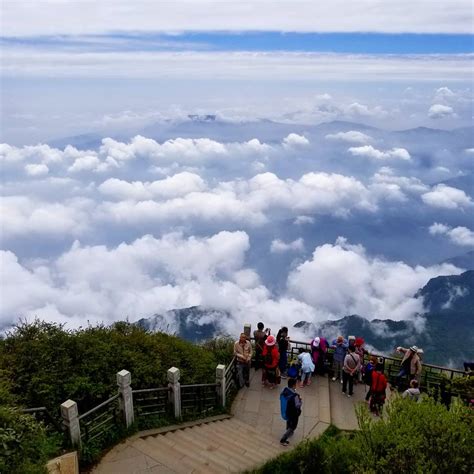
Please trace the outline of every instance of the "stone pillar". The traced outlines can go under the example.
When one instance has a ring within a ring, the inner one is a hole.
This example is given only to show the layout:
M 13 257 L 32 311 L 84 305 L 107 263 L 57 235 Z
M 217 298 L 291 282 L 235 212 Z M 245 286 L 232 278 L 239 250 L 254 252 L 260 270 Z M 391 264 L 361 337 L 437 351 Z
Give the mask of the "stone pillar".
M 167 372 L 168 385 L 171 390 L 170 397 L 170 401 L 173 406 L 174 410 L 174 416 L 177 420 L 181 418 L 181 400 L 180 377 L 180 372 L 178 368 L 172 366 Z
M 120 370 L 116 375 L 117 382 L 119 394 L 119 404 L 123 419 L 126 427 L 130 427 L 134 422 L 134 418 L 133 397 L 131 383 L 131 373 L 126 370 Z
M 63 420 L 63 424 L 66 428 L 69 434 L 70 439 L 72 446 L 79 447 L 80 449 L 81 443 L 80 425 L 78 417 L 78 409 L 77 405 L 75 401 L 69 399 L 61 404 L 61 415 Z
M 226 366 L 222 364 L 218 364 L 216 368 L 216 382 L 218 385 L 217 387 L 219 399 L 220 402 L 222 407 L 225 408 L 226 404 L 226 378 L 225 374 Z
M 244 329 L 243 331 L 247 337 L 248 340 L 250 340 L 251 336 L 251 324 L 247 323 L 245 324 L 244 325 Z

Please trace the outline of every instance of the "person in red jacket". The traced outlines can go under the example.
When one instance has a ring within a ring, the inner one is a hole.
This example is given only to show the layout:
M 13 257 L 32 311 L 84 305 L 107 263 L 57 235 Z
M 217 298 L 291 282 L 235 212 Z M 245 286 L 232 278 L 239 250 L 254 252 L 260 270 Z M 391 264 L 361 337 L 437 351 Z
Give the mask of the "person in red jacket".
M 378 363 L 372 373 L 371 396 L 369 406 L 371 412 L 378 416 L 381 414 L 385 400 L 386 396 L 387 380 L 383 373 L 383 362 L 379 359 Z
M 265 380 L 263 383 L 268 385 L 271 389 L 274 389 L 277 383 L 276 379 L 277 377 L 276 373 L 279 362 L 280 355 L 278 350 L 276 346 L 276 340 L 273 335 L 269 335 L 265 341 L 265 345 L 262 352 L 263 362 L 264 360 Z

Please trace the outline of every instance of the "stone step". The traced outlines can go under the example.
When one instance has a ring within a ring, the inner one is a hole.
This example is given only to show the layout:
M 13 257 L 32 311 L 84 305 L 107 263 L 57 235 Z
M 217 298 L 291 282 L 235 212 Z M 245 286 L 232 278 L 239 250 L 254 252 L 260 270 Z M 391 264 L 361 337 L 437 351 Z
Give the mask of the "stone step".
M 223 466 L 219 463 L 202 455 L 200 450 L 193 449 L 193 447 L 188 445 L 181 440 L 177 440 L 174 435 L 178 432 L 173 432 L 166 435 L 160 435 L 155 438 L 155 442 L 161 445 L 163 449 L 173 450 L 179 453 L 180 455 L 189 460 L 195 469 L 203 469 L 210 473 L 216 474 L 221 473 L 226 471 L 226 466 Z
M 263 462 L 269 457 L 266 453 L 266 448 L 254 438 L 249 438 L 243 439 L 240 435 L 236 434 L 235 430 L 230 430 L 225 427 L 221 427 L 215 423 L 211 425 L 203 426 L 203 436 L 207 436 L 212 440 L 221 445 L 230 447 L 235 452 L 242 456 L 246 456 L 252 458 L 256 462 Z
M 266 447 L 270 451 L 275 451 L 280 452 L 280 446 L 278 441 L 274 440 L 270 437 L 264 437 L 263 433 L 259 432 L 257 428 L 255 428 L 236 418 L 232 418 L 232 422 L 235 426 L 236 429 L 240 431 L 243 435 L 248 436 L 255 436 L 260 437 L 262 445 Z
M 226 453 L 221 451 L 218 446 L 206 442 L 206 439 L 201 436 L 201 430 L 191 429 L 188 431 L 178 431 L 172 434 L 172 438 L 177 442 L 181 442 L 186 450 L 191 450 L 209 462 L 220 466 L 224 469 L 231 472 L 237 472 L 243 469 L 238 459 L 232 456 L 232 453 Z

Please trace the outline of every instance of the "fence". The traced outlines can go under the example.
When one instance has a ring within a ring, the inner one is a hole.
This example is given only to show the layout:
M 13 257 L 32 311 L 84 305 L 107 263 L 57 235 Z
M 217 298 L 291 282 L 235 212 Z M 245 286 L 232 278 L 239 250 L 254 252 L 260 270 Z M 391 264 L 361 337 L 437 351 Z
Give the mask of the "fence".
M 61 413 L 63 420 L 63 424 L 67 431 L 72 445 L 80 447 L 84 443 L 94 441 L 99 444 L 111 439 L 115 433 L 123 431 L 132 426 L 135 422 L 148 417 L 156 416 L 166 418 L 173 417 L 180 420 L 184 415 L 205 416 L 217 409 L 226 407 L 226 395 L 235 384 L 233 380 L 233 374 L 235 370 L 235 363 L 230 363 L 230 370 L 223 365 L 218 365 L 216 369 L 216 379 L 215 383 L 180 385 L 180 370 L 172 366 L 167 372 L 168 386 L 154 388 L 133 390 L 131 386 L 131 375 L 129 371 L 123 370 L 117 373 L 118 393 L 87 412 L 79 415 L 77 404 L 72 400 L 68 400 L 61 405 Z
M 59 433 L 64 433 L 61 425 L 57 418 L 52 415 L 46 407 L 36 407 L 32 408 L 20 409 L 21 413 L 33 415 L 37 420 L 42 422 L 46 428 Z

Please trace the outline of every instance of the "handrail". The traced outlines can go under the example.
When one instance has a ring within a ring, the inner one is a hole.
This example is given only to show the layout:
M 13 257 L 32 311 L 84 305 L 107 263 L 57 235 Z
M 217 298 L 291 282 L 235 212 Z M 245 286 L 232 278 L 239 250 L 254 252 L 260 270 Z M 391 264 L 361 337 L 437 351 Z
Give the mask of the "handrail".
M 133 394 L 146 393 L 160 391 L 168 391 L 171 389 L 168 387 L 156 387 L 158 388 L 154 388 L 142 389 L 132 390 L 132 392 Z
M 84 413 L 79 416 L 78 415 L 78 420 L 80 420 L 94 412 L 105 406 L 115 400 L 119 397 L 119 394 L 116 394 L 100 404 L 99 405 Z
M 225 377 L 227 377 L 227 376 L 232 369 L 236 362 L 236 356 L 234 356 L 231 361 L 227 366 L 225 370 Z
M 206 383 L 204 384 L 197 384 L 181 385 L 181 389 L 186 388 L 206 387 L 216 387 L 219 385 L 216 383 Z
M 23 413 L 29 413 L 42 412 L 47 411 L 47 408 L 45 407 L 37 407 L 33 408 L 27 408 L 21 409 L 19 410 Z

